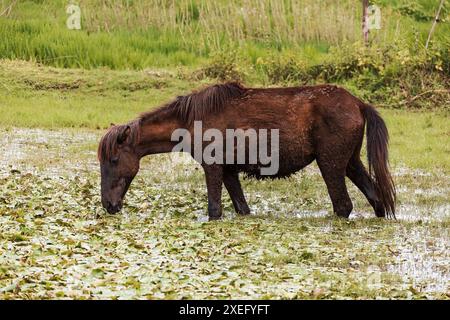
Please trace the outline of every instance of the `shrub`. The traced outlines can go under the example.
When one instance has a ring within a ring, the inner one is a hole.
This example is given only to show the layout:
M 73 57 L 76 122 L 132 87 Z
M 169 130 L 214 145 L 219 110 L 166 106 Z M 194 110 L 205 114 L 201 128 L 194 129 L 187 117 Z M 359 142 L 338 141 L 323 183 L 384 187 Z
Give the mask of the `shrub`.
M 409 1 L 406 3 L 404 3 L 400 5 L 396 8 L 402 15 L 411 17 L 418 21 L 431 21 L 433 18 L 433 16 L 427 13 L 420 3 L 416 1 Z
M 268 79 L 270 83 L 279 83 L 300 82 L 304 83 L 312 79 L 309 76 L 306 72 L 306 67 L 304 63 L 294 56 L 290 54 L 285 56 L 281 55 L 276 56 L 272 56 L 266 59 L 258 58 L 256 62 L 257 66 L 256 67 L 261 71 L 266 74 Z
M 223 81 L 229 81 L 233 80 L 238 81 L 242 81 L 246 77 L 246 73 L 243 69 L 238 62 L 238 58 L 236 50 L 231 50 L 228 52 L 224 51 L 211 54 L 211 59 L 209 63 L 204 67 L 194 72 L 193 77 L 197 79 L 201 79 L 206 77 L 211 78 L 217 79 Z
M 436 107 L 450 108 L 450 97 L 449 46 L 430 47 L 429 50 L 408 47 L 404 42 L 392 43 L 389 47 L 367 47 L 360 44 L 344 45 L 330 49 L 330 57 L 321 64 L 309 66 L 299 58 L 290 54 L 275 56 L 266 59 L 258 58 L 256 62 L 256 68 L 273 84 L 280 84 L 293 83 L 297 85 L 309 83 L 326 82 L 338 83 L 356 90 L 361 98 L 376 104 L 389 107 L 437 108 Z

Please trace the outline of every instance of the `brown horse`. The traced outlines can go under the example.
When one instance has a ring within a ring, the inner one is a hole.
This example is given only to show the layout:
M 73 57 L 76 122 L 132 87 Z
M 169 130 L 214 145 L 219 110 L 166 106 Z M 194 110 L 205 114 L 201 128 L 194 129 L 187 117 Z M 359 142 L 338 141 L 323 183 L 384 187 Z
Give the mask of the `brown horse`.
M 282 88 L 247 88 L 237 83 L 225 83 L 211 86 L 199 91 L 180 97 L 154 111 L 146 113 L 127 124 L 111 127 L 101 139 L 98 150 L 101 172 L 101 187 L 102 203 L 109 213 L 115 213 L 121 210 L 124 196 L 138 171 L 140 159 L 146 155 L 171 152 L 178 143 L 171 138 L 174 130 L 181 128 L 192 134 L 195 121 L 202 121 L 202 130 L 214 128 L 224 132 L 228 129 L 279 129 L 278 172 L 268 178 L 284 177 L 296 172 L 316 160 L 330 195 L 334 212 L 340 217 L 348 217 L 353 208 L 345 183 L 346 176 L 361 190 L 373 208 L 377 217 L 395 217 L 395 187 L 388 169 L 388 133 L 384 122 L 376 110 L 341 88 L 331 85 L 325 85 Z M 238 176 L 239 172 L 264 179 L 259 170 L 264 166 L 259 160 L 257 164 L 241 163 L 208 163 L 197 159 L 204 169 L 208 196 L 208 212 L 210 220 L 221 218 L 221 191 L 224 183 L 237 213 L 245 215 L 250 213 Z M 365 124 L 367 122 L 367 153 L 369 168 L 367 172 L 360 158 Z M 209 144 L 205 141 L 201 146 L 203 150 Z

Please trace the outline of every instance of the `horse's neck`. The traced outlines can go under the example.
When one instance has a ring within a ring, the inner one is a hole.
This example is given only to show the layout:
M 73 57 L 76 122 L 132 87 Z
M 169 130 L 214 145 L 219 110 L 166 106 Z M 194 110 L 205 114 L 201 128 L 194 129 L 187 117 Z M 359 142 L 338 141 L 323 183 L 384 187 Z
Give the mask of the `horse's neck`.
M 162 112 L 156 117 L 145 121 L 141 124 L 140 141 L 136 148 L 137 152 L 141 157 L 152 154 L 165 153 L 171 152 L 177 142 L 171 141 L 172 132 L 181 126 L 180 121 L 175 117 L 173 113 L 166 112 Z

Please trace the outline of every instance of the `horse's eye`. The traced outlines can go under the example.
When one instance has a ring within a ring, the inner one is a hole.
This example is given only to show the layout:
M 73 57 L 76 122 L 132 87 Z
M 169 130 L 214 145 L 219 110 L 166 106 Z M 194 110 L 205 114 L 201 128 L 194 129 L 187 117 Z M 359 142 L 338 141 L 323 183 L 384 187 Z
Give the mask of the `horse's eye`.
M 114 165 L 116 165 L 118 162 L 118 157 L 115 157 L 111 159 L 111 163 Z

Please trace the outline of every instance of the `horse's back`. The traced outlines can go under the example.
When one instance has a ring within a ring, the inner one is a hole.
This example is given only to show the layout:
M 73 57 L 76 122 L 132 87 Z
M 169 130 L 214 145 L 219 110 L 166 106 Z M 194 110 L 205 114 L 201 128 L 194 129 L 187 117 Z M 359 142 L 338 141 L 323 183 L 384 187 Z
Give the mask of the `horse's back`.
M 272 177 L 284 177 L 296 172 L 314 161 L 320 148 L 332 148 L 333 144 L 350 139 L 356 139 L 363 132 L 364 120 L 358 106 L 359 100 L 344 89 L 333 85 L 280 88 L 248 89 L 243 97 L 233 100 L 229 107 L 208 122 L 206 126 L 221 129 L 254 129 L 258 131 L 262 129 L 278 129 L 279 137 L 279 173 Z M 239 170 L 258 177 L 259 166 L 251 165 L 240 165 Z
M 361 129 L 364 125 L 364 120 L 360 108 L 361 101 L 344 89 L 333 85 L 320 85 L 314 86 L 279 88 L 249 89 L 244 97 L 234 101 L 224 116 L 227 120 L 227 126 L 241 128 L 267 129 L 276 128 L 280 129 L 280 135 L 290 141 L 300 140 L 304 143 L 313 138 L 313 133 L 322 127 L 328 127 L 329 131 L 344 130 L 356 128 Z

